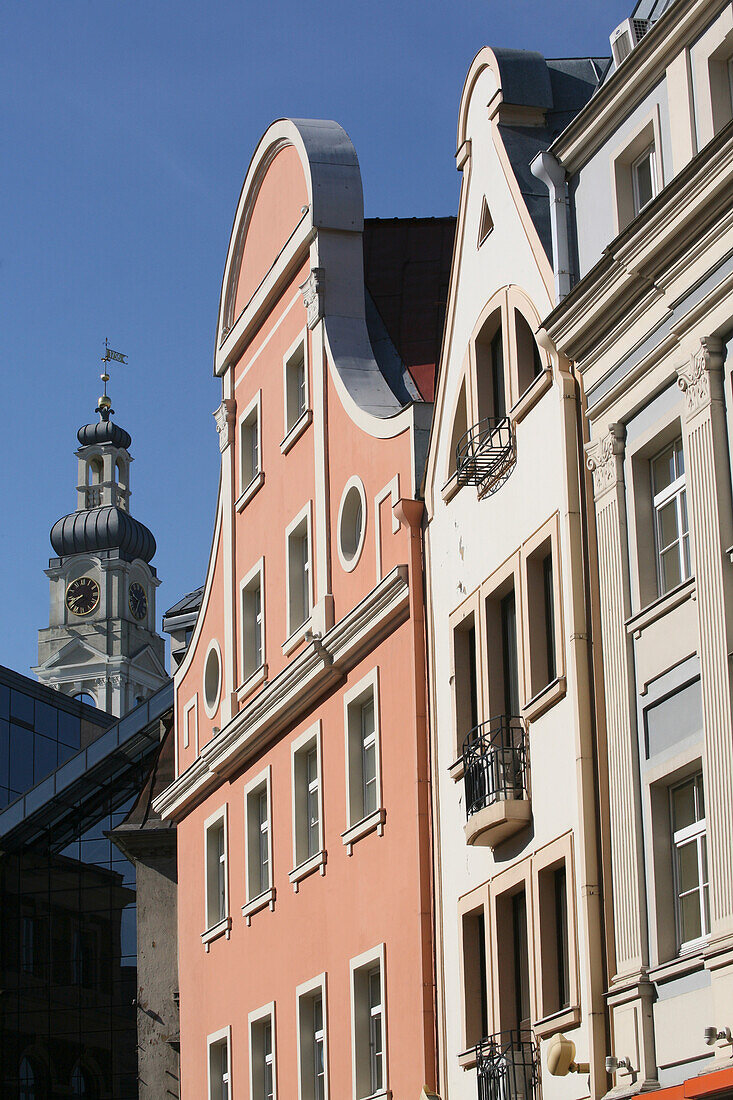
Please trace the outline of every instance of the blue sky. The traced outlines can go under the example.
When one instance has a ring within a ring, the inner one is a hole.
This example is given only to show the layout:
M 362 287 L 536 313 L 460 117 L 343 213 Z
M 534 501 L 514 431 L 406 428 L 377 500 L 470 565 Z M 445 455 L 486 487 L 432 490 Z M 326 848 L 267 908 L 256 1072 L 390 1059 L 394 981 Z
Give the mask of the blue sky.
M 0 211 L 0 410 L 0 662 L 24 673 L 37 661 L 37 629 L 48 624 L 48 532 L 55 519 L 75 508 L 76 429 L 94 416 L 104 338 L 130 357 L 110 383 L 117 420 L 133 434 L 132 510 L 157 536 L 158 614 L 203 580 L 210 543 L 219 455 L 212 413 L 221 398 L 212 375 L 213 340 L 220 283 L 235 206 L 252 150 L 271 120 L 284 116 L 336 118 L 354 140 L 362 170 L 367 216 L 424 216 L 456 213 L 459 181 L 453 158 L 459 98 L 467 67 L 483 44 L 540 50 L 547 56 L 606 55 L 610 30 L 632 9 L 622 0 L 418 3 L 405 0 L 239 3 L 228 0 L 7 0 L 0 21 L 0 149 L 3 183 Z

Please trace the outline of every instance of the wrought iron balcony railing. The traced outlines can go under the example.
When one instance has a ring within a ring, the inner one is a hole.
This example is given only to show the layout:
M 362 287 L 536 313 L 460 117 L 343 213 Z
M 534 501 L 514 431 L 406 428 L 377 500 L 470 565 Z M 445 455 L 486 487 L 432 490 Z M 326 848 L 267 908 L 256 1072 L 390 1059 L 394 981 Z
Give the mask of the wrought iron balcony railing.
M 478 1091 L 478 1100 L 540 1100 L 540 1069 L 539 1048 L 531 1030 L 513 1030 L 499 1033 L 482 1040 L 476 1047 L 476 1060 Z
M 456 451 L 456 477 L 459 485 L 473 484 L 479 486 L 484 486 L 499 478 L 512 462 L 514 455 L 514 448 L 511 425 L 508 417 L 483 419 L 467 431 L 458 443 Z
M 494 803 L 511 799 L 520 800 L 528 798 L 528 781 L 529 763 L 524 722 L 521 717 L 501 715 L 477 726 L 469 734 L 464 742 L 463 751 L 466 812 L 468 818 Z

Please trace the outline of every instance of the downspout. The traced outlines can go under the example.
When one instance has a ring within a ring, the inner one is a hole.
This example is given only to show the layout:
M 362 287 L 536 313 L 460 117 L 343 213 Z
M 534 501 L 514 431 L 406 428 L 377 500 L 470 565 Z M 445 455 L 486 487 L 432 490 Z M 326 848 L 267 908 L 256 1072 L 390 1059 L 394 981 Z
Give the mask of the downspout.
M 570 252 L 568 187 L 565 170 L 558 160 L 548 151 L 540 151 L 529 165 L 533 175 L 544 183 L 548 189 L 550 198 L 550 214 L 552 245 L 552 261 L 555 283 L 555 305 L 559 304 L 571 290 L 572 270 Z

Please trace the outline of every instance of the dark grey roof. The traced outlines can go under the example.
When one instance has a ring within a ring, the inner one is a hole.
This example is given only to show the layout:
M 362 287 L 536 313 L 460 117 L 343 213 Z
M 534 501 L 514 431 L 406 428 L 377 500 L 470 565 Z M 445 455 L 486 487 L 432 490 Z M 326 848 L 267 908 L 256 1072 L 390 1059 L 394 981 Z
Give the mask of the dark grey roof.
M 153 695 L 104 732 L 93 742 L 69 759 L 46 778 L 0 812 L 0 848 L 7 850 L 43 839 L 50 839 L 52 850 L 61 851 L 81 828 L 87 828 L 103 818 L 109 811 L 111 800 L 117 808 L 138 792 L 149 763 L 158 751 L 160 743 L 160 722 L 173 708 L 173 683 L 170 679 Z
M 112 444 L 118 448 L 129 449 L 132 440 L 130 434 L 124 429 L 110 420 L 101 420 L 100 422 L 83 425 L 77 432 L 77 438 L 82 446 L 94 444 Z
M 531 173 L 530 164 L 538 152 L 545 150 L 592 96 L 609 65 L 609 58 L 572 58 L 547 60 L 540 54 L 533 51 L 493 49 L 500 68 L 503 102 L 512 106 L 535 107 L 545 112 L 544 126 L 528 126 L 500 123 L 499 129 L 526 205 L 547 255 L 551 259 L 551 233 L 547 190 Z
M 179 615 L 196 614 L 200 608 L 204 590 L 204 585 L 187 594 L 164 613 L 164 620 Z
M 59 557 L 86 552 L 111 549 L 118 549 L 124 559 L 130 561 L 140 559 L 149 562 L 155 554 L 156 544 L 154 537 L 147 527 L 116 506 L 107 505 L 103 507 L 76 512 L 59 519 L 51 529 L 50 538 L 53 547 Z

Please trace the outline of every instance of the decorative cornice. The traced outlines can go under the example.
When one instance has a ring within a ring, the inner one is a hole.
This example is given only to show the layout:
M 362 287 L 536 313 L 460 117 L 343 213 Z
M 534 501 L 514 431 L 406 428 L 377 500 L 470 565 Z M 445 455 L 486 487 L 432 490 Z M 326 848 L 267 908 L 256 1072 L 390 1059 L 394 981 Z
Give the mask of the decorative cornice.
M 164 818 L 179 819 L 225 779 L 235 773 L 288 725 L 300 719 L 331 684 L 340 679 L 405 617 L 409 610 L 409 586 L 407 565 L 396 566 L 355 608 L 320 638 L 314 638 L 269 684 L 256 694 L 204 748 L 191 766 L 171 783 L 154 801 L 154 810 Z
M 224 398 L 220 406 L 213 414 L 219 436 L 219 444 L 220 452 L 224 452 L 228 446 L 232 443 L 234 436 L 235 411 L 236 407 L 234 398 Z
M 722 342 L 719 337 L 707 337 L 700 340 L 700 347 L 691 356 L 688 362 L 677 368 L 678 379 L 677 384 L 685 395 L 687 412 L 689 418 L 710 404 L 712 395 L 710 375 L 711 371 L 720 371 L 723 365 Z
M 307 324 L 309 329 L 313 329 L 323 316 L 324 308 L 325 273 L 323 268 L 317 267 L 312 269 L 308 277 L 300 287 L 307 314 Z
M 608 434 L 585 445 L 587 467 L 593 476 L 594 494 L 596 500 L 623 480 L 623 458 L 625 450 L 626 430 L 625 425 L 611 422 L 608 426 Z

